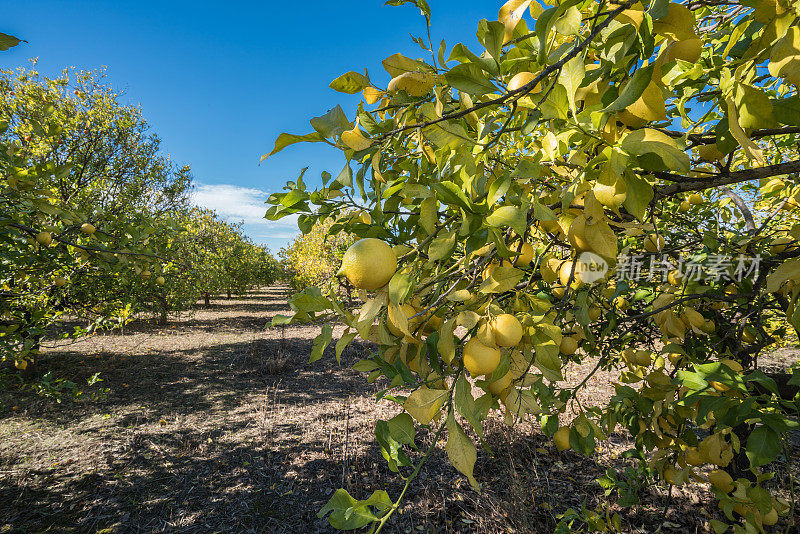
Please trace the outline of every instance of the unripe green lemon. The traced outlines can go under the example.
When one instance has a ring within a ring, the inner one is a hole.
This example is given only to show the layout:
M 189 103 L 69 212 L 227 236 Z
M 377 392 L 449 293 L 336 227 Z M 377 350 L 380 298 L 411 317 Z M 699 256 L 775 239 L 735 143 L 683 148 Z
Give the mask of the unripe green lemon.
M 94 226 L 89 223 L 85 223 L 81 225 L 81 231 L 85 234 L 90 235 L 94 234 L 96 230 Z
M 40 244 L 44 246 L 49 246 L 52 242 L 52 236 L 50 232 L 42 231 L 37 234 L 35 240 Z

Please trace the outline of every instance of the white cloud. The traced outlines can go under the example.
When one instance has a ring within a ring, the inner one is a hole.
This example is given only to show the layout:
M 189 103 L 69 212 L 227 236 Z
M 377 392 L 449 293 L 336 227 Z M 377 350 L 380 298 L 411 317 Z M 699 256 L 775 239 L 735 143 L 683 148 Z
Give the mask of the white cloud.
M 277 221 L 271 221 L 263 219 L 268 207 L 265 202 L 270 193 L 254 188 L 250 188 L 229 184 L 197 184 L 193 195 L 194 201 L 198 206 L 215 210 L 222 217 L 233 222 L 244 222 L 244 232 L 258 243 L 266 244 L 275 251 L 286 244 L 299 233 L 296 216 L 289 216 Z

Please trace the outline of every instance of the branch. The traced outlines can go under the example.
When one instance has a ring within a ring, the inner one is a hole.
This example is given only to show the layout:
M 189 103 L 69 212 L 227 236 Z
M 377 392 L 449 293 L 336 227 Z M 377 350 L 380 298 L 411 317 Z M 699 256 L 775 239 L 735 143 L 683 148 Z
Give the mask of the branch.
M 740 196 L 727 187 L 722 187 L 720 190 L 728 196 L 742 213 L 746 223 L 746 230 L 750 233 L 755 231 L 756 227 L 752 213 L 749 208 Z
M 657 177 L 673 181 L 680 178 L 680 183 L 675 183 L 655 190 L 654 200 L 670 197 L 680 193 L 691 191 L 697 191 L 749 181 L 783 175 L 791 173 L 800 172 L 800 160 L 787 162 L 715 175 L 705 179 L 700 179 L 678 176 L 671 173 L 665 173 L 658 171 L 651 173 Z
M 513 91 L 508 92 L 497 98 L 473 105 L 472 107 L 448 114 L 436 119 L 404 126 L 397 128 L 386 133 L 375 140 L 379 142 L 398 133 L 412 129 L 423 128 L 453 119 L 458 119 L 478 110 L 503 103 L 511 99 L 517 99 L 533 90 L 542 80 L 554 72 L 560 70 L 566 62 L 575 57 L 607 26 L 614 20 L 615 16 L 634 4 L 635 0 L 628 0 L 609 13 L 609 17 L 596 26 L 584 40 L 576 44 L 576 46 L 554 64 L 550 65 L 540 72 L 536 77 L 526 84 Z

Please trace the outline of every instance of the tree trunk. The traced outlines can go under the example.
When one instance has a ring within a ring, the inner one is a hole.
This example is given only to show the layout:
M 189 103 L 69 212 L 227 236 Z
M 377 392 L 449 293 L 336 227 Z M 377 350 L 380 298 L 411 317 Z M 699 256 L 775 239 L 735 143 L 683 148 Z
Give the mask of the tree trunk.
M 210 297 L 209 293 L 204 293 L 203 298 L 204 296 L 204 305 L 206 306 L 210 306 Z
M 161 295 L 157 295 L 156 299 L 159 305 L 159 316 L 158 325 L 163 326 L 168 323 L 168 310 L 169 312 L 168 304 L 165 297 Z
M 232 298 L 231 293 L 230 291 L 227 291 L 227 299 L 230 300 Z

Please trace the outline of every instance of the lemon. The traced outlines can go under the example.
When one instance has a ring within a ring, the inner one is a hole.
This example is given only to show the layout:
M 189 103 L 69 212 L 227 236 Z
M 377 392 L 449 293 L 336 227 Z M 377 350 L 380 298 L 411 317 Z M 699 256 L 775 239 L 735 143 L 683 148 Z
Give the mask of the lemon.
M 778 520 L 778 514 L 776 508 L 772 508 L 767 514 L 763 516 L 762 520 L 762 524 L 769 526 L 776 524 Z
M 578 343 L 576 339 L 570 336 L 567 336 L 562 338 L 559 348 L 560 352 L 565 355 L 571 355 L 575 353 L 578 347 Z
M 150 278 L 150 271 L 142 271 L 142 275 L 141 275 L 145 280 L 149 280 Z
M 702 196 L 696 193 L 694 193 L 688 196 L 688 202 L 692 205 L 698 205 L 703 204 L 703 200 Z
M 50 232 L 42 231 L 37 234 L 35 240 L 40 244 L 44 246 L 49 246 L 52 242 L 52 236 Z
M 54 283 L 57 287 L 62 287 L 66 285 L 66 279 L 60 276 L 59 276 L 55 278 Z
M 702 48 L 702 41 L 698 38 L 690 38 L 671 43 L 666 49 L 664 55 L 664 62 L 669 62 L 678 59 L 692 63 L 697 62 L 701 56 Z
M 529 243 L 525 242 L 519 250 L 518 248 L 518 244 L 513 244 L 509 249 L 516 254 L 518 250 L 520 255 L 513 259 L 513 265 L 517 267 L 526 267 L 530 265 L 534 257 L 535 253 L 533 246 Z
M 570 448 L 569 436 L 570 430 L 568 427 L 560 427 L 554 434 L 553 439 L 558 450 L 562 451 L 566 450 Z
M 613 305 L 618 309 L 622 311 L 626 310 L 630 308 L 630 304 L 626 299 L 621 296 L 617 296 L 613 301 Z
M 566 290 L 565 286 L 561 285 L 555 285 L 552 290 L 552 294 L 555 298 L 559 299 L 563 298 L 564 295 Z
M 365 238 L 358 241 L 349 247 L 344 255 L 341 268 L 336 276 L 345 276 L 357 289 L 374 290 L 387 284 L 394 274 L 397 268 L 397 261 L 393 250 L 387 243 L 375 238 Z
M 691 210 L 692 204 L 686 201 L 681 201 L 681 202 L 678 208 L 678 212 L 683 213 L 687 212 Z
M 507 86 L 508 91 L 515 91 L 534 80 L 537 75 L 531 72 L 521 72 L 512 77 Z M 532 90 L 531 92 L 537 92 L 539 89 L 539 84 L 537 84 Z
M 165 282 L 165 278 L 162 276 L 158 276 L 156 279 L 156 283 L 159 285 L 163 285 Z
M 85 223 L 81 225 L 81 231 L 85 234 L 90 235 L 94 234 L 96 230 L 94 226 L 89 223 Z
M 651 253 L 659 252 L 664 248 L 665 242 L 663 236 L 652 234 L 645 239 L 644 246 L 646 250 Z
M 412 97 L 419 97 L 427 95 L 433 87 L 436 79 L 428 73 L 420 72 L 406 72 L 394 77 L 389 83 L 387 89 L 389 93 L 394 93 L 402 90 Z
M 481 276 L 484 281 L 490 278 L 495 269 L 499 266 L 499 264 L 495 262 L 494 262 L 487 265 L 482 272 Z
M 679 287 L 682 283 L 684 276 L 679 270 L 672 270 L 668 275 L 668 282 L 675 287 Z
M 25 370 L 27 366 L 27 361 L 23 359 L 24 360 L 16 360 L 14 364 L 16 369 L 21 370 Z
M 573 265 L 576 261 L 565 261 L 561 266 L 559 270 L 559 279 L 564 286 L 568 284 L 571 274 L 573 279 L 572 283 L 572 287 L 576 289 L 583 285 L 582 281 L 580 277 L 582 265 L 579 261 L 575 266 L 573 275 Z
M 576 249 L 582 251 L 591 250 L 591 247 L 585 236 L 586 226 L 586 219 L 584 215 L 580 215 L 575 218 L 568 228 L 568 239 L 571 245 Z
M 490 325 L 494 335 L 495 343 L 502 347 L 514 347 L 518 345 L 522 338 L 523 332 L 522 326 L 519 320 L 514 316 L 510 314 L 500 314 L 490 321 Z
M 496 345 L 494 331 L 489 323 L 485 320 L 481 320 L 478 327 L 475 337 L 483 344 L 490 347 Z
M 593 306 L 588 309 L 588 315 L 591 322 L 593 322 L 597 321 L 600 317 L 602 313 L 602 311 L 599 307 Z
M 709 482 L 715 487 L 726 493 L 731 492 L 734 488 L 733 479 L 728 473 L 723 470 L 718 469 L 710 472 L 709 475 Z
M 509 371 L 502 377 L 490 383 L 487 388 L 489 392 L 495 395 L 500 396 L 504 393 L 511 384 L 513 379 L 513 374 Z
M 493 346 L 488 346 L 484 344 L 477 338 L 472 338 L 466 344 L 464 348 L 463 355 L 464 364 L 466 368 L 473 377 L 481 375 L 489 375 L 496 369 L 499 364 L 501 357 L 501 351 Z

